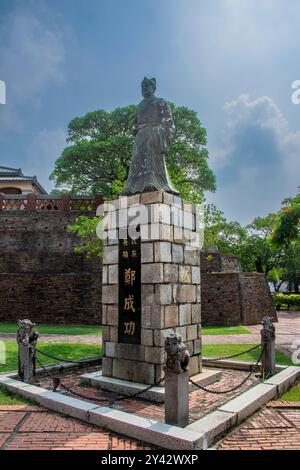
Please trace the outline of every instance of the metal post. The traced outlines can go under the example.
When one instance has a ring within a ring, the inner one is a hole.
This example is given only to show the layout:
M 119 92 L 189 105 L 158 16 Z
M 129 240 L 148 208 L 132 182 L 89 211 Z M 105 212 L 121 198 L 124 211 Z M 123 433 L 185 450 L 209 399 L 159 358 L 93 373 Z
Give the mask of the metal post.
M 165 350 L 167 354 L 167 358 L 165 368 L 165 423 L 181 427 L 184 427 L 188 425 L 189 417 L 189 372 L 188 367 L 190 355 L 186 347 L 182 342 L 182 337 L 176 334 L 172 334 L 165 339 Z
M 39 334 L 35 328 L 35 324 L 28 319 L 18 321 L 17 339 L 18 347 L 18 373 L 19 377 L 23 382 L 30 383 L 35 375 L 36 365 L 36 345 Z
M 261 343 L 262 359 L 261 357 L 262 371 L 264 377 L 269 377 L 275 375 L 275 337 L 276 339 L 275 332 L 275 328 L 273 324 L 273 319 L 269 316 L 265 316 L 260 323 L 263 325 L 263 329 L 261 331 Z

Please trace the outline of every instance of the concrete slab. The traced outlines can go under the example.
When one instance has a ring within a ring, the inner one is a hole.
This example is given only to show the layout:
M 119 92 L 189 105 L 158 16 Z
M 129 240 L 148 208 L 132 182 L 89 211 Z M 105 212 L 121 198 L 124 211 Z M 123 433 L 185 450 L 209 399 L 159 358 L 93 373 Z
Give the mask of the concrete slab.
M 269 401 L 273 399 L 277 394 L 277 386 L 263 383 L 255 386 L 223 405 L 217 410 L 232 413 L 237 413 L 237 422 L 239 423 L 252 414 Z
M 149 385 L 104 376 L 102 374 L 102 370 L 90 373 L 84 374 L 81 377 L 80 382 L 88 385 L 98 387 L 102 389 L 126 395 L 132 395 L 146 388 Z M 204 387 L 212 384 L 221 379 L 222 375 L 222 371 L 203 369 L 202 373 L 196 375 L 192 377 L 193 381 Z M 165 388 L 162 386 L 157 386 L 139 396 L 141 397 L 154 402 L 160 403 L 164 403 Z M 193 387 L 192 384 L 189 384 L 190 391 Z
M 229 431 L 237 422 L 237 413 L 228 412 L 217 410 L 209 414 L 189 425 L 185 428 L 205 435 L 206 443 L 207 447 L 208 446 L 212 445 L 215 441 L 219 439 Z
M 300 376 L 300 367 L 292 366 L 291 366 L 273 376 L 264 382 L 264 384 L 272 385 L 276 385 L 277 387 L 277 395 L 281 395 L 287 391 L 295 382 Z

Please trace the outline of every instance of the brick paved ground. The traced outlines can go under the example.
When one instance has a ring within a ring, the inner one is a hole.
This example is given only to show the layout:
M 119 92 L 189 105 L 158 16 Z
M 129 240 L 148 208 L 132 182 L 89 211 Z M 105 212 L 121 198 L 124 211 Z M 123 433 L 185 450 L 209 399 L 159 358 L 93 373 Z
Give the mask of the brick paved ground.
M 207 393 L 198 389 L 193 390 L 190 394 L 190 422 L 194 421 L 217 408 L 222 404 L 235 397 L 250 387 L 255 383 L 259 383 L 259 379 L 253 374 L 249 380 L 236 391 L 219 395 Z M 141 416 L 147 418 L 151 418 L 160 421 L 164 421 L 164 405 L 152 403 L 142 399 L 130 399 L 114 403 L 114 408 Z M 83 370 L 73 373 L 69 373 L 62 376 L 62 383 L 77 393 L 85 395 L 88 402 L 90 397 L 93 403 L 97 402 L 97 397 L 100 401 L 98 403 L 103 405 L 102 400 L 108 397 L 107 393 L 91 387 L 85 387 L 79 386 L 79 377 L 85 372 Z M 248 374 L 248 372 L 229 370 L 222 370 L 222 379 L 218 382 L 207 387 L 213 390 L 227 390 L 232 388 L 239 384 Z M 49 378 L 39 379 L 38 384 L 51 390 L 52 382 Z
M 257 413 L 243 424 L 239 429 L 234 432 L 228 437 L 218 446 L 218 450 L 300 450 L 300 403 L 286 402 L 278 401 L 280 402 L 270 402 L 267 407 Z
M 21 405 L 13 406 L 4 405 L 0 407 L 0 450 L 101 450 L 136 450 L 153 449 L 153 447 L 138 441 L 112 433 L 98 427 L 86 424 L 78 420 L 63 416 L 57 413 L 49 411 L 41 407 Z

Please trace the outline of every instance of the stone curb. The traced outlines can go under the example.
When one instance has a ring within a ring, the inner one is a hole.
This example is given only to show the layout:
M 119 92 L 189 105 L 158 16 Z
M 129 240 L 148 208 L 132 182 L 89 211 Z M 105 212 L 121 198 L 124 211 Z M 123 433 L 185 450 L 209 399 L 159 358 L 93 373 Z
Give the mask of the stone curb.
M 0 384 L 13 392 L 35 401 L 41 405 L 56 411 L 108 429 L 145 442 L 167 449 L 187 450 L 206 449 L 229 432 L 235 426 L 239 424 L 283 391 L 287 390 L 300 376 L 300 368 L 291 366 L 280 372 L 263 383 L 257 385 L 221 406 L 216 410 L 184 428 L 169 425 L 115 409 L 104 407 L 85 401 L 69 397 L 32 385 L 23 383 L 12 378 L 12 374 L 7 374 L 0 376 Z
M 0 377 L 0 384 L 12 392 L 20 394 L 22 396 L 54 411 L 59 412 L 86 422 L 100 426 L 110 430 L 166 449 L 191 450 L 202 448 L 204 441 L 204 436 L 196 432 L 141 417 L 128 413 L 106 407 L 100 407 L 95 404 L 49 391 L 43 388 L 21 382 L 8 377 Z

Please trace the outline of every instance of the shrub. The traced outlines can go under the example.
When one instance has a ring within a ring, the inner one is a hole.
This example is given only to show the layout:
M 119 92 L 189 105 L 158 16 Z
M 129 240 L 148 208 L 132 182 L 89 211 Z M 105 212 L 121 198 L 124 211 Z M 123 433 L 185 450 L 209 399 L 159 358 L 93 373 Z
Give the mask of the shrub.
M 276 309 L 280 310 L 282 308 L 287 308 L 288 310 L 292 307 L 299 307 L 300 309 L 300 294 L 292 294 L 288 295 L 282 294 L 278 294 L 274 296 L 274 302 Z

